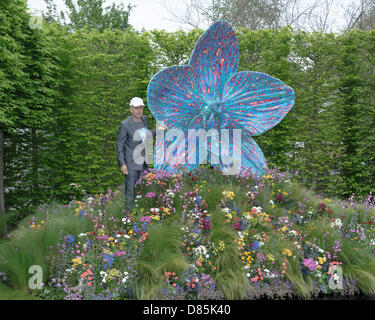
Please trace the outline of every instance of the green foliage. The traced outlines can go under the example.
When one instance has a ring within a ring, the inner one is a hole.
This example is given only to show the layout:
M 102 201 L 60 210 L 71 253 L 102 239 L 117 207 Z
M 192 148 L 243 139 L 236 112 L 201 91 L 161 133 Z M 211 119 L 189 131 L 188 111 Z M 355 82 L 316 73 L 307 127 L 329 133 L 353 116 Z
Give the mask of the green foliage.
M 179 273 L 184 271 L 187 267 L 187 263 L 184 256 L 181 251 L 180 246 L 180 229 L 177 224 L 173 223 L 171 224 L 160 224 L 151 226 L 148 232 L 149 234 L 143 248 L 141 253 L 138 257 L 136 263 L 137 272 L 140 276 L 135 292 L 136 297 L 143 300 L 155 299 L 162 288 L 165 272 L 174 272 Z
M 175 65 L 188 64 L 191 54 L 194 48 L 196 42 L 203 32 L 202 30 L 195 29 L 189 32 L 181 30 L 174 32 L 168 32 L 164 30 L 153 30 L 145 34 L 150 40 L 157 57 L 157 61 L 156 66 L 158 70 L 167 67 Z
M 372 253 L 370 248 L 359 245 L 354 246 L 352 241 L 348 240 L 343 242 L 342 248 L 342 252 L 340 254 L 340 258 L 343 262 L 342 268 L 344 277 L 356 280 L 357 284 L 362 291 L 367 295 L 375 295 L 375 259 Z
M 129 26 L 129 15 L 132 7 L 129 3 L 126 9 L 121 2 L 119 5 L 114 3 L 110 6 L 103 7 L 106 1 L 104 0 L 87 0 L 75 2 L 71 0 L 63 0 L 67 10 L 65 13 L 61 11 L 59 16 L 58 14 L 53 0 L 44 0 L 47 6 L 47 12 L 44 17 L 49 21 L 59 22 L 65 26 L 70 30 L 75 31 L 88 26 L 88 30 L 96 29 L 102 32 L 107 28 L 111 29 L 126 30 Z
M 72 215 L 71 210 L 67 210 L 63 207 L 54 207 L 58 212 L 47 221 L 41 230 L 34 232 L 27 229 L 20 229 L 14 234 L 14 238 L 10 240 L 6 240 L 0 243 L 0 269 L 6 273 L 8 281 L 15 287 L 19 289 L 26 289 L 28 286 L 28 281 L 31 275 L 28 273 L 30 265 L 38 265 L 42 267 L 43 273 L 43 281 L 47 278 L 49 271 L 48 259 L 51 253 L 55 248 L 61 237 L 68 234 L 72 234 L 77 238 L 78 234 L 85 232 L 88 225 L 79 220 L 76 216 Z
M 224 251 L 213 261 L 217 268 L 213 278 L 217 281 L 219 288 L 224 292 L 226 299 L 240 299 L 245 297 L 246 292 L 249 288 L 247 279 L 242 266 L 240 259 L 238 259 L 239 253 L 236 242 L 235 241 L 236 237 L 235 233 L 231 227 L 225 224 L 225 218 L 222 212 L 216 210 L 210 217 L 212 225 L 210 239 L 215 245 L 219 245 L 219 241 L 223 241 L 225 245 Z

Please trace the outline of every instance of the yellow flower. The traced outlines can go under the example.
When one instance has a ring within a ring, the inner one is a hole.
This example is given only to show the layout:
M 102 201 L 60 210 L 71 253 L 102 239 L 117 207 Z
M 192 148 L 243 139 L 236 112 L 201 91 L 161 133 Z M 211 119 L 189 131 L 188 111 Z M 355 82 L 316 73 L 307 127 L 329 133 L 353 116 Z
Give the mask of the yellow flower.
M 80 257 L 77 258 L 73 259 L 72 260 L 73 264 L 73 268 L 74 268 L 79 265 L 82 264 L 82 261 Z
M 272 261 L 275 261 L 275 259 L 273 255 L 271 254 L 267 254 L 267 258 Z
M 320 264 L 324 264 L 322 263 L 326 262 L 326 258 L 318 257 L 319 263 Z
M 282 227 L 281 231 L 283 232 L 287 231 L 287 227 L 285 226 L 283 227 Z
M 290 249 L 286 248 L 282 251 L 283 254 L 288 256 L 292 256 L 292 251 Z
M 42 219 L 41 224 L 44 224 L 44 221 Z

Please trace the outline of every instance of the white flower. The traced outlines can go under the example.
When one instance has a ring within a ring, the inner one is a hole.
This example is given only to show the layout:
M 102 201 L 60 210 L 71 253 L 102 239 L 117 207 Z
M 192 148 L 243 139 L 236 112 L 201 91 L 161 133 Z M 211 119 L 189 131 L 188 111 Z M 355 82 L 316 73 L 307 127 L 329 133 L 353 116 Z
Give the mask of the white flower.
M 171 198 L 173 198 L 175 195 L 175 193 L 168 189 L 165 191 L 167 192 L 167 196 Z
M 244 268 L 245 270 L 249 270 L 247 269 L 251 268 L 247 265 L 245 265 Z
M 331 222 L 331 227 L 334 228 L 336 227 L 341 228 L 343 224 L 341 220 L 342 219 L 335 219 L 335 220 L 332 224 Z
M 228 208 L 226 207 L 222 209 L 223 212 L 227 214 L 230 213 L 231 210 Z
M 86 233 L 81 233 L 77 236 L 79 237 L 83 237 L 87 235 Z
M 125 235 L 124 236 L 126 239 L 130 239 L 130 236 L 129 235 Z
M 250 277 L 250 273 L 248 273 L 245 275 L 249 278 Z
M 129 223 L 131 222 L 129 218 L 122 218 L 122 221 L 124 224 Z
M 272 273 L 267 277 L 271 278 L 275 278 L 277 276 L 273 273 Z
M 136 199 L 138 199 L 142 198 L 142 195 L 138 195 L 137 194 Z
M 253 207 L 252 210 L 253 208 L 256 212 L 257 213 L 261 213 L 262 212 L 262 208 L 259 206 L 257 207 Z
M 207 250 L 205 246 L 201 245 L 200 246 L 194 249 L 195 254 L 199 256 L 205 256 L 207 254 Z
M 274 203 L 272 199 L 268 202 L 272 205 L 274 205 Z

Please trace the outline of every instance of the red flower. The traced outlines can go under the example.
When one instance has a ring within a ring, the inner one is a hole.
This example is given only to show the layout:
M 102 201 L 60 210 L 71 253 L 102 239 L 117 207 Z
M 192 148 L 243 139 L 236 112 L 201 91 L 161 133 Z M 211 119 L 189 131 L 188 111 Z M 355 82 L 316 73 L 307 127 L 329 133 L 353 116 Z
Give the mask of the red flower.
M 372 221 L 368 221 L 369 224 L 372 224 L 374 222 Z

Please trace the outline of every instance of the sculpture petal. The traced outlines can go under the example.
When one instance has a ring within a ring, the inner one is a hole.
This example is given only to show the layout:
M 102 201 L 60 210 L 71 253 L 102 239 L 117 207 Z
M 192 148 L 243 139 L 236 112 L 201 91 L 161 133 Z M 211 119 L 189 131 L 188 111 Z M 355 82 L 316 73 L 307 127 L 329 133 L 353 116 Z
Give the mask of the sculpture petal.
M 281 80 L 259 72 L 243 71 L 234 74 L 227 82 L 223 93 L 223 109 L 235 127 L 239 127 L 254 136 L 269 130 L 279 123 L 293 107 L 295 101 L 295 97 L 293 89 L 285 84 Z
M 266 171 L 267 163 L 265 158 L 260 148 L 253 138 L 245 132 L 241 130 L 241 139 L 240 144 L 236 143 L 230 143 L 229 145 L 230 155 L 237 161 L 238 165 L 237 171 L 233 171 L 228 174 L 237 174 L 245 170 L 249 169 L 251 173 L 259 177 L 263 177 Z M 229 141 L 232 142 L 233 140 L 233 134 L 231 133 Z M 236 156 L 236 149 L 241 158 L 239 160 Z M 226 166 L 221 163 L 222 170 L 227 170 L 225 168 Z M 223 150 L 221 150 L 221 159 L 223 159 Z M 223 143 L 220 144 L 223 145 Z
M 196 85 L 197 81 L 194 73 L 191 67 L 187 66 L 174 66 L 162 70 L 155 75 L 151 80 L 148 86 L 147 94 L 148 106 L 153 115 L 159 122 L 163 122 L 169 128 L 175 128 L 184 129 L 189 124 L 196 114 L 200 113 L 200 107 L 202 104 L 202 99 Z
M 207 102 L 215 101 L 220 99 L 222 91 L 227 80 L 237 70 L 239 57 L 238 41 L 235 33 L 228 22 L 224 21 L 217 21 L 202 35 L 196 44 L 189 64 L 195 72 L 198 80 L 197 84 Z

